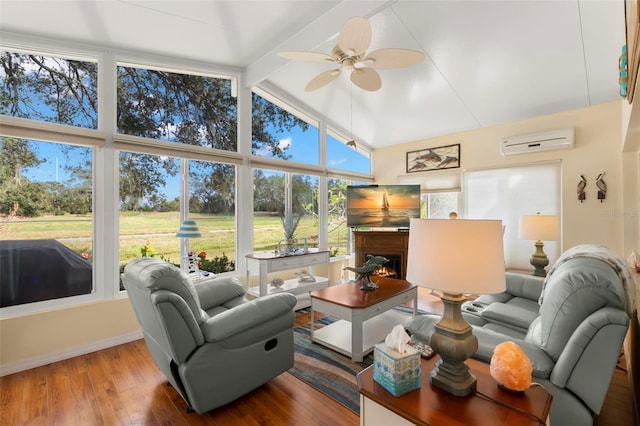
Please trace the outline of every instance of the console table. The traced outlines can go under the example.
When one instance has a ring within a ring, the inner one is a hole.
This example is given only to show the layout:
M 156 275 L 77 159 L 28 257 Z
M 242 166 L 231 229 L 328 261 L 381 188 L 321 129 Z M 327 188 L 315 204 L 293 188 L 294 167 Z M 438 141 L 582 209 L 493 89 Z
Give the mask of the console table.
M 279 256 L 274 253 L 269 252 L 261 253 L 252 253 L 246 255 L 247 267 L 247 284 L 249 288 L 247 292 L 252 295 L 258 297 L 284 291 L 295 295 L 298 300 L 295 310 L 310 306 L 310 301 L 309 292 L 327 287 L 329 283 L 328 277 L 314 276 L 316 282 L 299 282 L 297 278 L 288 279 L 284 281 L 283 285 L 278 288 L 271 285 L 268 280 L 268 274 L 272 272 L 279 272 L 283 271 L 308 269 L 313 265 L 326 264 L 328 268 L 329 258 L 329 251 L 311 248 L 306 253 L 283 256 Z M 251 268 L 257 263 L 259 281 L 257 286 L 250 286 L 250 276 L 256 272 L 256 268 Z
M 437 355 L 428 360 L 421 359 L 421 388 L 395 398 L 384 387 L 373 380 L 373 365 L 358 374 L 357 379 L 360 395 L 360 409 L 361 425 L 367 426 L 382 425 L 478 425 L 488 426 L 517 425 L 534 425 L 547 424 L 553 396 L 540 386 L 533 386 L 521 394 L 512 393 L 498 388 L 496 381 L 490 376 L 489 365 L 470 358 L 466 362 L 477 381 L 477 391 L 463 397 L 455 396 L 429 383 L 430 374 L 440 357 Z

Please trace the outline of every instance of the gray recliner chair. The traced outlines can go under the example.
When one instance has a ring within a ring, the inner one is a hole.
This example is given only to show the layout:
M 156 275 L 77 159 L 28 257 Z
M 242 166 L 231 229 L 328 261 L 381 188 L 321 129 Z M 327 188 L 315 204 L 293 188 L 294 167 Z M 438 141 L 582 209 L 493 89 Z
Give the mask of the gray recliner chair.
M 128 263 L 124 270 L 123 281 L 143 333 L 146 344 L 157 366 L 187 403 L 188 407 L 201 414 L 232 401 L 265 383 L 293 366 L 294 355 L 293 334 L 295 296 L 285 293 L 263 297 L 252 301 L 245 300 L 243 287 L 236 278 L 216 278 L 195 286 L 186 274 L 178 268 L 162 260 L 151 258 L 137 258 Z
M 612 376 L 620 354 L 631 316 L 635 314 L 635 282 L 624 259 L 604 247 L 592 245 L 582 245 L 569 250 L 560 257 L 546 278 L 540 300 L 539 315 L 531 323 L 526 332 L 518 334 L 511 328 L 507 334 L 488 327 L 472 325 L 474 335 L 478 338 L 479 347 L 473 358 L 489 363 L 495 347 L 506 340 L 514 341 L 525 351 L 533 365 L 533 382 L 541 384 L 554 396 L 549 420 L 552 426 L 575 425 L 592 425 L 595 414 L 599 413 L 607 393 Z M 413 339 L 427 342 L 439 317 L 416 317 L 407 325 Z

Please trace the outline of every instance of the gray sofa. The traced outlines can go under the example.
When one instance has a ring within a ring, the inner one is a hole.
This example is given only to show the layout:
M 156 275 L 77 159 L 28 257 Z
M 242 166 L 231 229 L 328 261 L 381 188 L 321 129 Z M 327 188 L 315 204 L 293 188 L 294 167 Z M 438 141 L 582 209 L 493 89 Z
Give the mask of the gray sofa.
M 295 296 L 285 293 L 263 297 L 252 301 L 245 300 L 243 287 L 236 278 L 217 278 L 195 285 L 183 271 L 164 261 L 152 258 L 138 258 L 128 263 L 124 270 L 123 281 L 138 320 L 141 325 L 146 344 L 157 366 L 187 403 L 188 407 L 200 414 L 232 401 L 265 383 L 293 366 L 293 333 Z
M 576 425 L 592 425 L 595 414 L 599 413 L 607 393 L 629 324 L 629 317 L 635 313 L 635 283 L 630 270 L 624 259 L 604 247 L 591 245 L 582 245 L 570 249 L 560 257 L 545 279 L 540 301 L 539 313 L 524 332 L 518 332 L 514 327 L 489 321 L 472 326 L 473 334 L 477 337 L 479 346 L 474 358 L 489 363 L 495 347 L 502 342 L 510 340 L 520 345 L 533 363 L 533 381 L 545 387 L 553 396 L 550 420 L 551 426 Z M 414 340 L 428 342 L 439 316 L 422 316 L 411 320 L 407 326 Z
M 469 324 L 482 327 L 515 337 L 519 337 L 526 332 L 531 324 L 539 314 L 539 299 L 542 292 L 544 278 L 516 273 L 507 272 L 505 275 L 506 289 L 503 293 L 481 295 L 474 300 L 464 303 L 462 307 L 462 314 Z

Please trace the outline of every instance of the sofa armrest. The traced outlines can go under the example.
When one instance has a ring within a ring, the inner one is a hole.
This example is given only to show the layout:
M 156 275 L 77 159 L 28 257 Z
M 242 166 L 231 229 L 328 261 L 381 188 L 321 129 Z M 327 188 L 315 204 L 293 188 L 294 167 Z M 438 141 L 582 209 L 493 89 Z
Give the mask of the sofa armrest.
M 492 303 L 485 308 L 482 312 L 481 315 L 484 320 L 512 327 L 515 327 L 526 332 L 532 322 L 539 314 L 523 308 L 503 303 Z
M 195 284 L 194 286 L 199 299 L 201 308 L 206 311 L 214 307 L 222 305 L 230 300 L 240 296 L 244 296 L 245 292 L 244 288 L 237 278 L 233 277 L 221 277 L 208 280 L 200 284 Z
M 578 395 L 585 404 L 589 406 L 592 411 L 598 413 L 602 407 L 622 346 L 629 324 L 629 318 L 623 310 L 608 306 L 596 311 L 580 324 L 572 335 L 558 359 L 550 379 L 555 386 L 567 388 Z
M 201 327 L 203 333 L 207 342 L 218 342 L 243 331 L 259 325 L 281 316 L 292 311 L 297 302 L 296 297 L 288 293 L 280 293 L 262 297 L 228 310 L 208 319 Z

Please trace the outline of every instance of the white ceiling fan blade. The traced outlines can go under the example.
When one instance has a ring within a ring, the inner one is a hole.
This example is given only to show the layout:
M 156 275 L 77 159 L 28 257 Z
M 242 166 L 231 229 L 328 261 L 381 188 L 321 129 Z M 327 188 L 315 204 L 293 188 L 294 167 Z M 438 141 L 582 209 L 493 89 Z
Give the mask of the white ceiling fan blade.
M 329 55 L 322 53 L 313 52 L 297 51 L 284 51 L 277 54 L 280 56 L 289 59 L 302 61 L 317 62 L 335 62 L 333 57 Z
M 339 68 L 334 70 L 326 71 L 318 75 L 309 82 L 305 88 L 305 91 L 313 91 L 319 88 L 324 86 L 337 78 L 340 74 L 341 70 Z
M 371 91 L 375 91 L 380 89 L 382 84 L 380 76 L 376 71 L 370 68 L 355 68 L 351 74 L 350 78 L 353 83 L 359 87 L 364 90 Z
M 396 48 L 386 48 L 373 51 L 364 58 L 363 62 L 367 65 L 373 68 L 380 69 L 400 68 L 415 65 L 423 61 L 425 57 L 424 53 L 415 50 Z
M 369 22 L 367 19 L 360 17 L 355 17 L 348 20 L 341 29 L 338 40 L 338 46 L 347 56 L 355 56 L 364 54 L 371 42 L 371 27 Z

